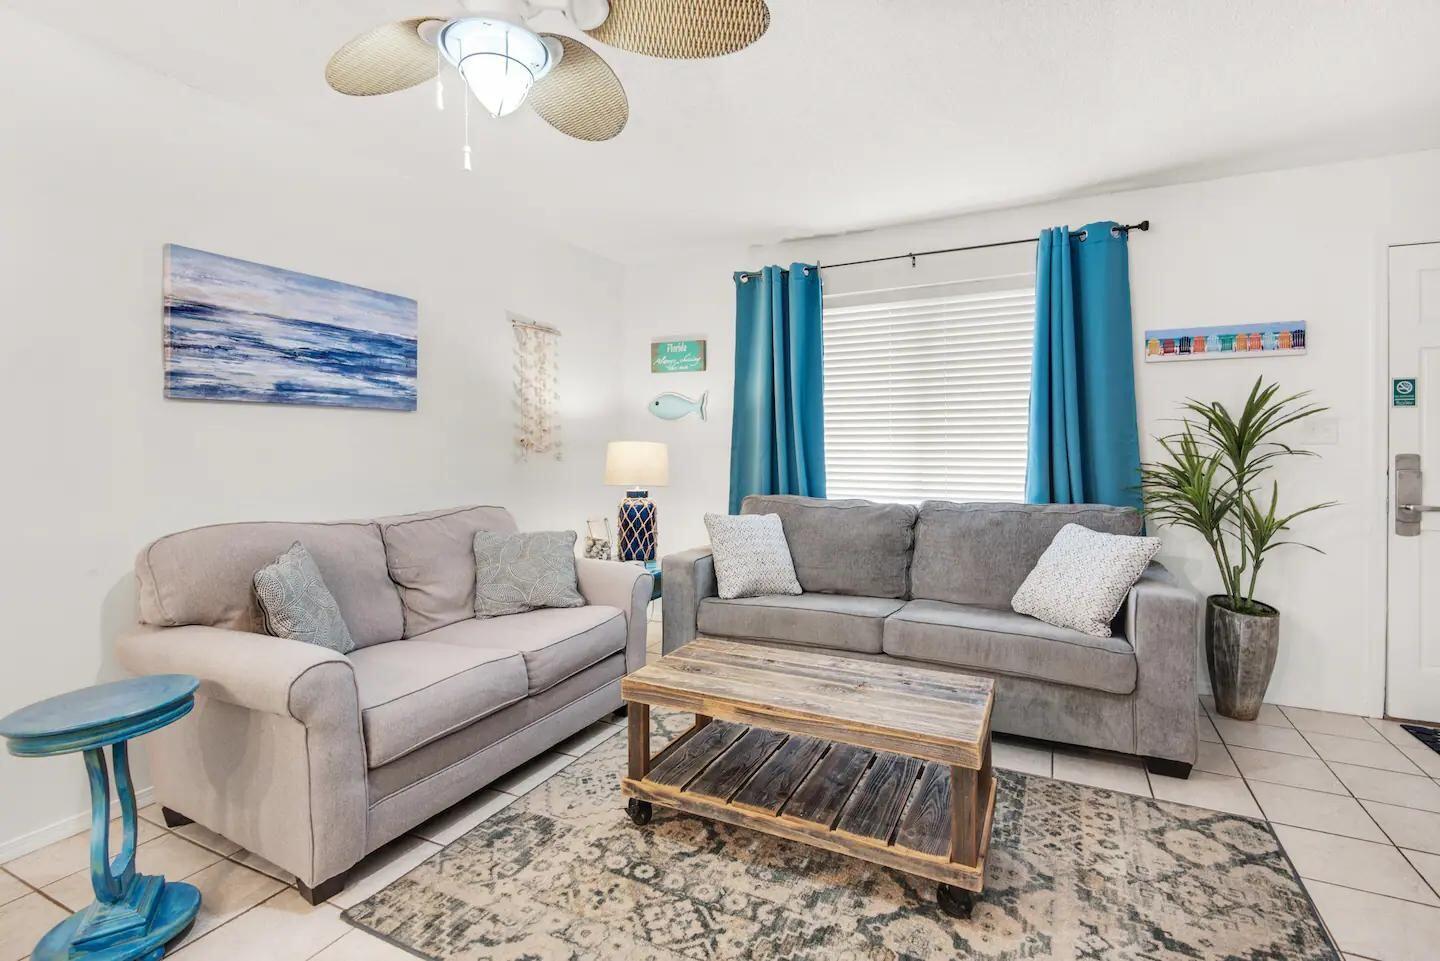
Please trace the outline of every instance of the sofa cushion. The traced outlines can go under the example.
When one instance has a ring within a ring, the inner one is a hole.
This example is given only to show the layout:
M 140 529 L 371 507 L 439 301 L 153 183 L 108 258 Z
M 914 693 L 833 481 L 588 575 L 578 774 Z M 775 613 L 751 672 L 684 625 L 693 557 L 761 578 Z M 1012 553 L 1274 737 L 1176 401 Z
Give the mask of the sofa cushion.
M 624 650 L 627 638 L 627 626 L 624 612 L 618 608 L 602 605 L 589 605 L 584 607 L 538 609 L 522 613 L 458 622 L 425 634 L 418 640 L 482 651 L 513 651 L 522 654 L 527 676 L 527 692 L 532 695 L 543 691 L 613 654 Z
M 928 500 L 922 504 L 916 526 L 914 560 L 911 575 L 911 597 L 1009 610 L 1014 595 L 1061 528 L 1071 523 L 1108 534 L 1140 535 L 1143 521 L 1135 509 L 1096 505 L 1038 505 L 1011 503 L 957 503 Z
M 885 618 L 901 608 L 905 602 L 900 599 L 818 593 L 805 593 L 798 595 L 778 595 L 728 600 L 712 597 L 700 601 L 697 619 L 698 633 L 715 636 L 766 640 L 862 653 L 881 652 L 882 631 Z
M 504 533 L 478 530 L 472 539 L 476 578 L 474 615 L 483 618 L 521 613 L 540 608 L 567 608 L 583 606 L 586 602 L 579 590 L 574 550 L 576 532 L 557 531 Z
M 398 587 L 404 610 L 404 637 L 409 638 L 474 616 L 475 559 L 473 539 L 478 530 L 512 533 L 517 529 L 512 517 L 503 507 L 475 506 L 376 519 L 382 535 L 390 576 Z
M 493 648 L 470 647 L 412 639 L 373 645 L 350 654 L 355 675 L 369 767 L 379 767 L 527 696 L 526 664 L 518 651 Z
M 884 622 L 883 651 L 894 657 L 1041 680 L 1124 695 L 1136 689 L 1137 662 L 1131 645 L 1122 637 L 1094 637 L 1066 628 L 1056 627 L 1017 612 L 927 600 L 911 601 Z
M 267 632 L 277 637 L 315 644 L 343 654 L 352 652 L 355 646 L 333 594 L 329 591 L 313 559 L 299 541 L 273 562 L 257 571 L 253 579 L 256 596 L 261 608 Z
M 741 504 L 743 514 L 779 514 L 801 586 L 804 591 L 875 597 L 902 598 L 908 596 L 910 563 L 917 509 L 912 505 L 875 503 L 864 500 L 830 500 L 789 495 L 748 495 Z
M 255 633 L 265 633 L 264 619 L 252 585 L 255 573 L 297 542 L 304 545 L 337 603 L 357 648 L 399 638 L 403 630 L 402 606 L 386 568 L 386 556 L 379 528 L 371 521 L 324 523 L 252 522 L 212 525 L 163 536 L 141 550 L 136 562 L 141 622 L 159 626 L 201 625 Z
M 703 519 L 710 541 L 719 598 L 727 599 L 772 595 L 797 595 L 802 593 L 780 518 L 776 514 L 726 515 L 706 513 Z

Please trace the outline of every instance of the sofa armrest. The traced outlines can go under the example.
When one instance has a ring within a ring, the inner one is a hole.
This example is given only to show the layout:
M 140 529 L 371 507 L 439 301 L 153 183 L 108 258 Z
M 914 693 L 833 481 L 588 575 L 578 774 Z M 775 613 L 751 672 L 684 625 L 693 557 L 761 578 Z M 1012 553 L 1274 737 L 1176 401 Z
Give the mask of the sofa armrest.
M 701 600 L 718 594 L 711 547 L 707 545 L 665 556 L 662 561 L 662 573 L 664 596 L 662 607 L 663 629 L 662 651 L 667 654 L 692 641 L 697 635 L 698 608 Z
M 1157 562 L 1151 564 L 1132 588 L 1127 599 L 1126 635 L 1136 652 L 1138 676 L 1134 699 L 1137 754 L 1192 764 L 1198 755 L 1198 692 L 1195 679 L 1198 647 L 1203 632 L 1204 610 L 1202 597 L 1175 574 Z
M 202 682 L 198 694 L 252 710 L 291 717 L 303 723 L 318 719 L 326 711 L 353 716 L 356 728 L 360 722 L 353 667 L 345 656 L 317 645 L 272 636 L 204 626 L 159 627 L 143 625 L 121 635 L 116 646 L 121 663 L 135 674 L 181 673 L 194 675 Z
M 259 634 L 200 626 L 140 626 L 121 635 L 116 646 L 121 664 L 134 673 L 188 673 L 201 679 L 194 711 L 182 720 L 146 736 L 145 743 L 158 801 L 286 869 L 312 888 L 344 872 L 366 854 L 367 762 L 354 669 L 347 657 L 316 645 Z
M 614 606 L 624 611 L 627 619 L 627 639 L 625 651 L 627 673 L 637 670 L 644 665 L 646 656 L 647 613 L 652 593 L 654 577 L 646 569 L 635 564 L 586 558 L 576 560 L 579 591 L 588 604 Z

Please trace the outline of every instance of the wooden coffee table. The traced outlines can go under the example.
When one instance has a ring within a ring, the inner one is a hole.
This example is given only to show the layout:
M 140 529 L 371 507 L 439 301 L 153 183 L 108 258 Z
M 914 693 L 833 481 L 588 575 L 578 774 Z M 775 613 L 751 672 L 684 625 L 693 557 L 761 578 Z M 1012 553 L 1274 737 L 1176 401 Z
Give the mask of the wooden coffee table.
M 703 637 L 622 679 L 622 695 L 629 708 L 629 770 L 621 785 L 631 819 L 643 826 L 656 804 L 863 859 L 939 882 L 938 902 L 949 914 L 967 918 L 982 887 L 995 798 L 990 752 L 991 679 Z M 652 757 L 649 744 L 649 712 L 652 705 L 695 713 L 696 724 Z

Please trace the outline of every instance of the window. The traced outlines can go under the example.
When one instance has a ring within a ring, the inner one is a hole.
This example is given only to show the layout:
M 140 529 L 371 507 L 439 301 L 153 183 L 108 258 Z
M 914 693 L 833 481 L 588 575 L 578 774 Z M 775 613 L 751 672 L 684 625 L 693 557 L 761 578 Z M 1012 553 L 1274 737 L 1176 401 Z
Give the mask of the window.
M 1034 311 L 1033 273 L 982 280 L 826 295 L 824 302 L 824 388 L 827 489 L 829 497 L 856 497 L 915 503 L 927 499 L 1019 501 L 1023 500 Z

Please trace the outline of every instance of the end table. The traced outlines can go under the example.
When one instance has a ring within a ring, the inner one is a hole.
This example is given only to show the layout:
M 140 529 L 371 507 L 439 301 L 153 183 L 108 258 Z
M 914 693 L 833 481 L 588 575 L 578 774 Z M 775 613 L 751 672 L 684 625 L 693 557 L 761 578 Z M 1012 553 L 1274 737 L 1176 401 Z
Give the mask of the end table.
M 188 928 L 200 906 L 200 893 L 193 885 L 165 881 L 164 876 L 138 874 L 135 863 L 138 825 L 136 803 L 128 762 L 128 741 L 177 720 L 192 711 L 198 680 L 189 675 L 155 675 L 108 683 L 63 694 L 27 706 L 0 720 L 0 731 L 11 754 L 22 757 L 43 757 L 83 751 L 92 799 L 91 876 L 96 900 L 46 933 L 32 953 L 33 961 L 133 961 L 156 961 L 165 954 L 165 945 Z M 104 747 L 110 746 L 123 830 L 122 850 L 113 860 L 109 860 L 110 792 Z

